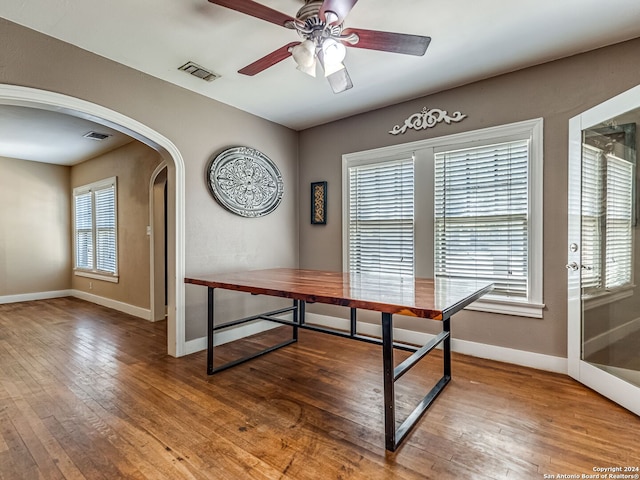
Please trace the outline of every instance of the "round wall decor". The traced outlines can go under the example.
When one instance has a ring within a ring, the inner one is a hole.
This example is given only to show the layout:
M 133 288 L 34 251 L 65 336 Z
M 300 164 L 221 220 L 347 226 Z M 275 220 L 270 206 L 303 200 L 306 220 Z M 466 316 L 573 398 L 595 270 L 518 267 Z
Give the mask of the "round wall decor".
M 223 207 L 236 214 L 245 217 L 259 217 L 269 214 L 277 208 L 281 201 L 284 191 L 282 176 L 276 165 L 265 155 L 260 151 L 246 147 L 233 147 L 224 151 L 212 159 L 207 170 L 207 182 L 212 195 Z

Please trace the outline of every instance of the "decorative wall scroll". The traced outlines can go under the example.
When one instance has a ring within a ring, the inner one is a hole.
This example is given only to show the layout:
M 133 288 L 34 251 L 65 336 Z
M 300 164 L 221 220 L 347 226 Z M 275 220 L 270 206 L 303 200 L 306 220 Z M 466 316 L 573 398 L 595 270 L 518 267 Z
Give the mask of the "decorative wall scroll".
M 388 132 L 393 135 L 404 134 L 407 129 L 422 130 L 434 127 L 439 123 L 444 122 L 447 124 L 451 124 L 451 122 L 459 122 L 468 116 L 454 111 L 453 116 L 449 116 L 447 111 L 435 108 L 431 109 L 424 107 L 421 112 L 415 113 L 410 116 L 404 121 L 404 126 L 396 125 Z
M 259 217 L 269 214 L 277 208 L 281 201 L 284 189 L 282 177 L 277 167 L 268 157 L 258 150 L 246 147 L 233 147 L 224 151 L 212 159 L 207 170 L 207 182 L 212 195 L 223 207 L 236 214 L 245 217 Z
M 317 182 L 311 183 L 311 224 L 326 224 L 327 189 L 327 181 Z

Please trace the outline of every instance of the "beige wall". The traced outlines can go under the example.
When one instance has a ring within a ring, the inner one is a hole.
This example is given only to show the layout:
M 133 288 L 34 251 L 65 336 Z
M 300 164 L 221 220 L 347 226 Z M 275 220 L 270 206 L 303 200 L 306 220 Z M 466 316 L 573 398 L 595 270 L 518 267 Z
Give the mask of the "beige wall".
M 102 105 L 140 122 L 167 138 L 177 147 L 185 161 L 186 205 L 185 231 L 186 273 L 193 276 L 206 272 L 279 266 L 294 267 L 298 265 L 297 184 L 297 136 L 296 132 L 131 69 L 83 50 L 4 20 L 0 18 L 0 59 L 0 83 L 19 85 L 57 92 Z M 205 182 L 205 168 L 211 157 L 229 146 L 244 145 L 259 149 L 273 160 L 282 172 L 285 186 L 284 198 L 278 209 L 266 217 L 247 219 L 231 214 L 217 204 L 208 191 Z M 205 336 L 206 293 L 204 288 L 188 286 L 186 290 L 186 340 Z M 172 282 L 183 282 L 182 278 L 173 278 Z
M 0 297 L 23 294 L 61 291 L 70 289 L 71 259 L 70 207 L 69 186 L 69 167 L 60 166 L 0 157 Z
M 541 117 L 544 117 L 544 302 L 546 306 L 543 319 L 538 319 L 474 312 L 463 312 L 455 317 L 452 327 L 455 338 L 557 356 L 566 356 L 567 334 L 566 294 L 567 222 L 567 182 L 568 122 L 569 118 L 607 99 L 640 83 L 637 66 L 637 53 L 640 48 L 640 38 L 632 41 L 483 81 L 303 131 L 300 135 L 300 180 L 299 189 L 302 193 L 300 209 L 300 267 L 342 269 L 341 232 L 341 158 L 344 154 Z M 441 124 L 432 129 L 419 131 L 410 130 L 404 135 L 393 136 L 386 132 L 423 107 L 440 108 L 451 112 L 460 111 L 469 116 L 460 123 L 449 125 Z M 328 224 L 324 226 L 309 225 L 309 183 L 322 180 L 328 180 Z M 398 325 L 418 330 L 429 330 L 422 321 L 403 319 Z
M 110 152 L 72 167 L 71 172 L 71 189 L 115 176 L 117 177 L 118 259 L 119 282 L 115 283 L 74 275 L 72 279 L 72 287 L 77 290 L 148 309 L 150 308 L 150 238 L 145 230 L 150 223 L 149 193 L 151 176 L 162 160 L 156 151 L 136 140 L 128 144 Z

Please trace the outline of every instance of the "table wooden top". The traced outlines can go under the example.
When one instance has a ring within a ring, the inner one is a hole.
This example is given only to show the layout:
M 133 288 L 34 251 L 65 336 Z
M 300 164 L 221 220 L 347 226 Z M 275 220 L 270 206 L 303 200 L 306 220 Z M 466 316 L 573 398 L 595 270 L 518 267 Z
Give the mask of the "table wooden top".
M 317 302 L 354 308 L 440 320 L 449 316 L 468 305 L 493 289 L 493 284 L 442 279 L 433 279 L 370 274 L 353 274 L 338 272 L 283 268 L 205 275 L 198 278 L 185 278 L 186 283 L 211 287 L 301 300 L 311 303 Z

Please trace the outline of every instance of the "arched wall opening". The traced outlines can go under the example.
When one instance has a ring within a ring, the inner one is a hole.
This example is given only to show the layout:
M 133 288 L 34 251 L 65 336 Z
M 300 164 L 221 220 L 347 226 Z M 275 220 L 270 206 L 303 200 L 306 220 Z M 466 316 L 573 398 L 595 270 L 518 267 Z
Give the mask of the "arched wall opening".
M 185 288 L 183 280 L 185 273 L 185 171 L 184 160 L 176 146 L 168 139 L 154 130 L 131 118 L 99 105 L 73 97 L 53 92 L 21 86 L 0 84 L 0 105 L 12 105 L 54 111 L 90 120 L 122 132 L 156 150 L 161 156 L 167 167 L 167 290 L 167 354 L 177 357 L 185 355 Z

